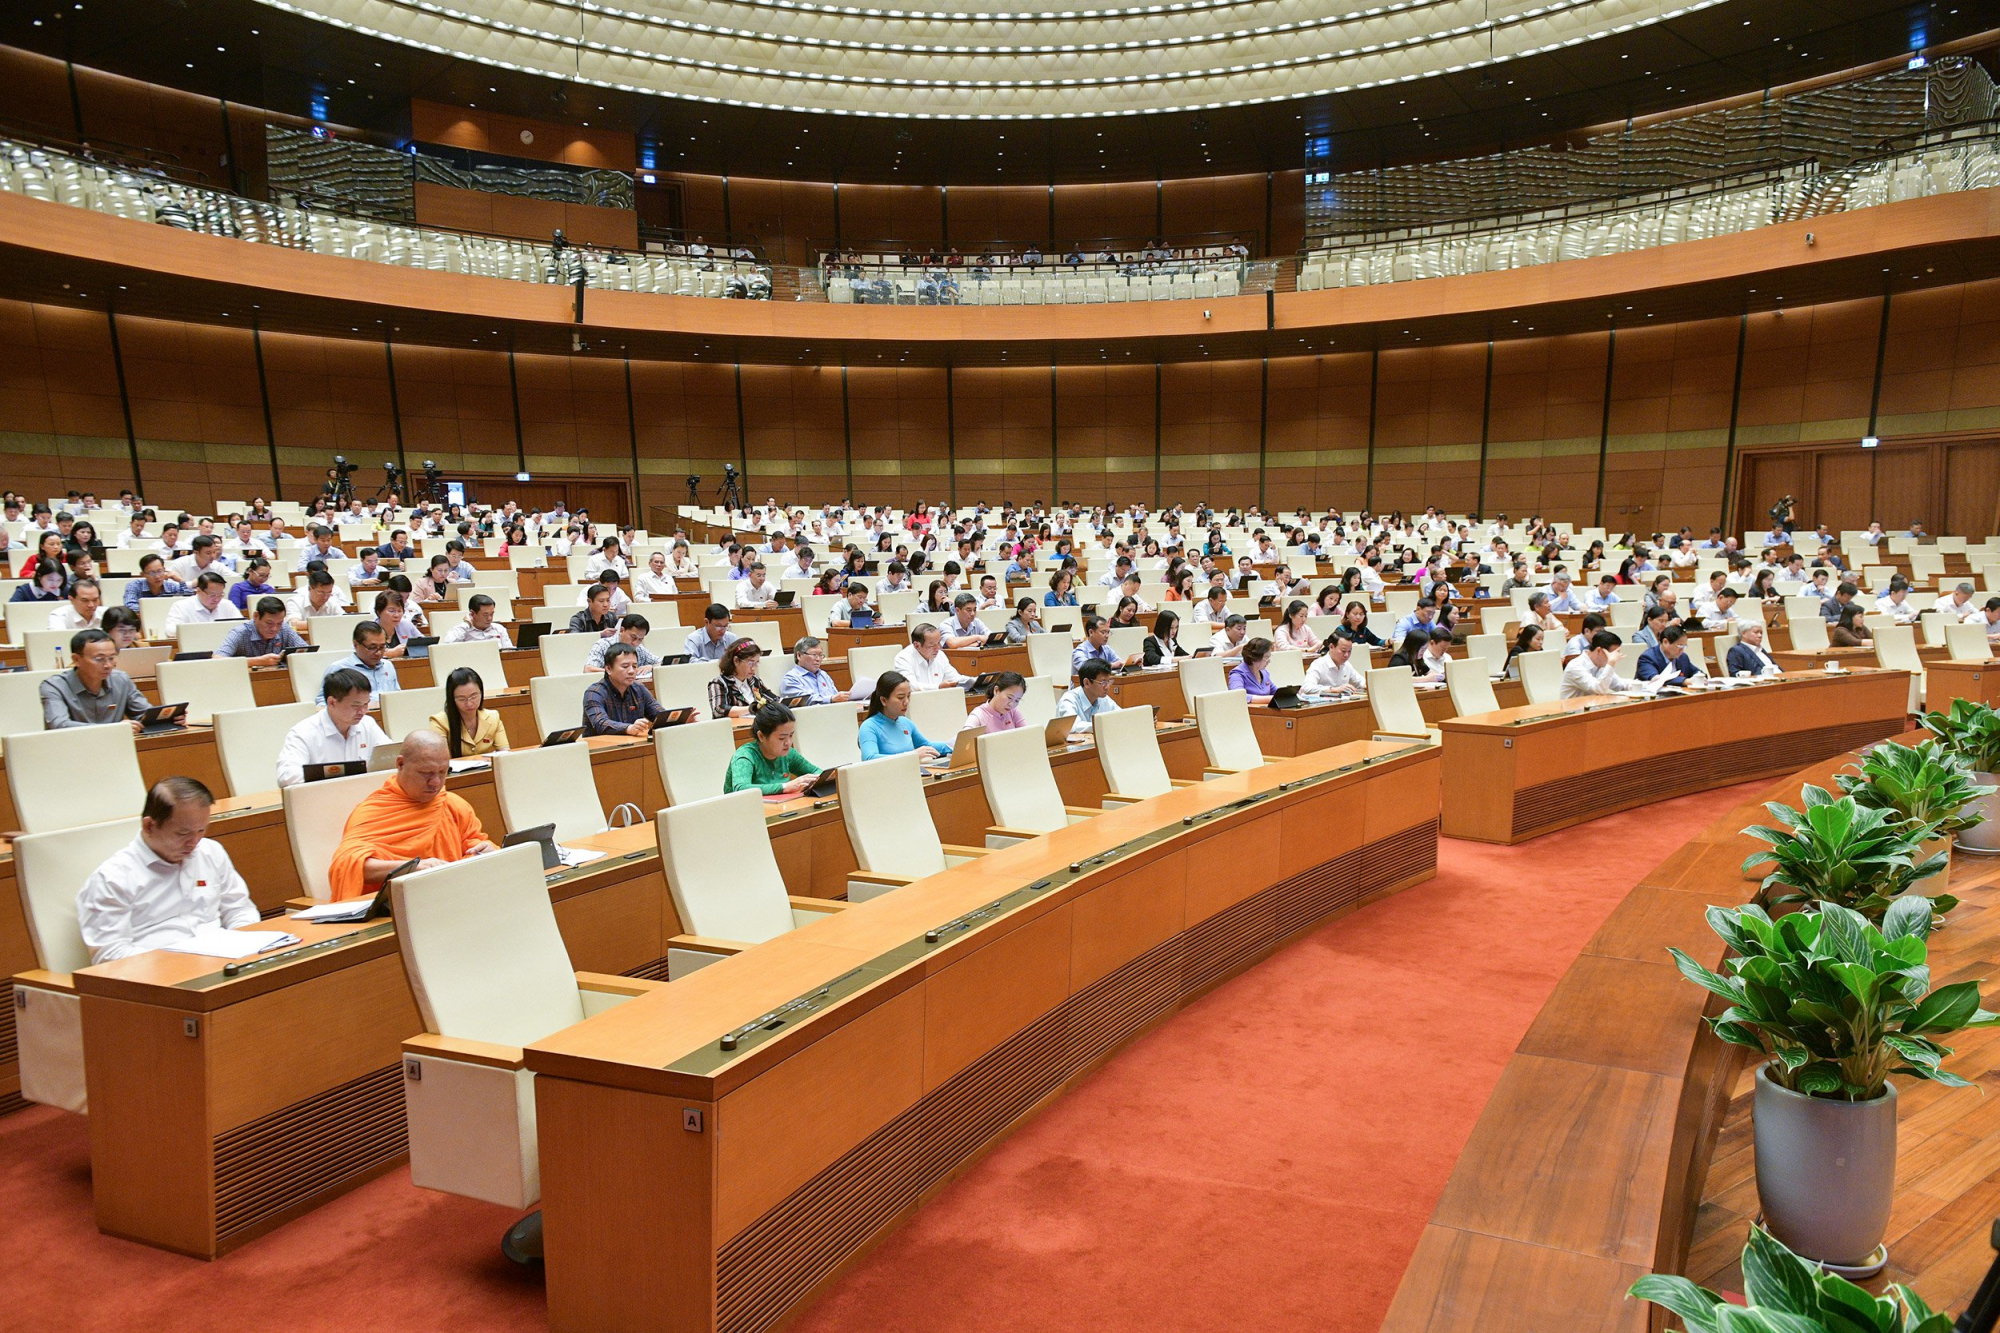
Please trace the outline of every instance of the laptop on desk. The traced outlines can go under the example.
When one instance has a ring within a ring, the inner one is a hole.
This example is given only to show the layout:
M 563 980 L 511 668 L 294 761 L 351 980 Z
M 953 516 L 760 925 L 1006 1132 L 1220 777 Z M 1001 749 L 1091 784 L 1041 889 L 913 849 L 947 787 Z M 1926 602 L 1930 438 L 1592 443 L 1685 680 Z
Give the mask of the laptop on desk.
M 1045 725 L 1045 745 L 1049 748 L 1060 748 L 1068 745 L 1077 720 L 1074 715 L 1060 715 L 1049 720 Z M 1086 732 L 1079 739 L 1086 737 L 1090 734 Z
M 534 649 L 543 637 L 552 632 L 552 628 L 548 623 L 540 621 L 529 621 L 521 623 L 516 632 L 516 647 L 521 650 Z
M 414 637 L 404 641 L 406 656 L 412 660 L 429 659 L 431 647 L 440 641 L 436 635 L 426 637 Z
M 304 781 L 309 783 L 362 774 L 369 771 L 369 761 L 363 760 L 309 764 L 304 767 Z

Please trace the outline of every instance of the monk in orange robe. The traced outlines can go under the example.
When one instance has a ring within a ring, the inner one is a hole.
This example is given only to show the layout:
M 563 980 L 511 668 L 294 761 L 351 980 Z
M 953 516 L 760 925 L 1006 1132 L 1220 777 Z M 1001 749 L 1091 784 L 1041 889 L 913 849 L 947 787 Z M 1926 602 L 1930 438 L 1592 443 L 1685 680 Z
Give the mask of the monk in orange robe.
M 409 860 L 418 859 L 421 870 L 496 850 L 467 800 L 446 790 L 450 756 L 445 740 L 427 728 L 405 737 L 393 778 L 358 804 L 349 816 L 328 872 L 332 900 L 350 900 L 379 889 L 383 878 Z

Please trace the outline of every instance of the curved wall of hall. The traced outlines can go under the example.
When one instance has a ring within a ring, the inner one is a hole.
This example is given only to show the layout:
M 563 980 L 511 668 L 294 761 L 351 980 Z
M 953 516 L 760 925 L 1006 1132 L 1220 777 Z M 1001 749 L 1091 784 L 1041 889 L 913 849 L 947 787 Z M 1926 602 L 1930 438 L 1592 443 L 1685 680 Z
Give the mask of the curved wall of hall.
M 730 460 L 747 469 L 752 493 L 802 501 L 1032 500 L 1258 502 L 1273 506 L 1485 509 L 1642 529 L 1721 522 L 1730 475 L 1745 478 L 1742 513 L 1758 514 L 1764 489 L 1799 493 L 1807 518 L 1848 526 L 1923 518 L 1935 531 L 1994 532 L 2000 495 L 2000 278 L 1897 294 L 1884 321 L 1880 298 L 1599 333 L 1298 356 L 1063 367 L 795 366 L 532 353 L 259 331 L 0 300 L 0 483 L 40 492 L 139 483 L 154 503 L 192 508 L 271 489 L 305 499 L 335 450 L 367 464 L 438 462 L 452 472 L 616 477 L 634 482 L 642 513 L 679 501 L 688 470 L 713 477 Z M 1879 451 L 1858 450 L 1879 380 Z

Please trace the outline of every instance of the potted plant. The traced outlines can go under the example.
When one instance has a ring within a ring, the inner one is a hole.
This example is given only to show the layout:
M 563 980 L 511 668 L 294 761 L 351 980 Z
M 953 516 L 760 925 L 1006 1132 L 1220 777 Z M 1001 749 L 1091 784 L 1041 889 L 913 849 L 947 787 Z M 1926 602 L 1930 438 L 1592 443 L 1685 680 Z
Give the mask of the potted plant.
M 1746 1306 L 1728 1306 L 1720 1296 L 1683 1277 L 1653 1274 L 1637 1281 L 1627 1293 L 1661 1306 L 1679 1317 L 1690 1333 L 1950 1333 L 1954 1323 L 1950 1314 L 1932 1311 L 1916 1293 L 1900 1283 L 1889 1286 L 1890 1296 L 1880 1298 L 1798 1256 L 1764 1230 L 1753 1226 L 1742 1256 Z
M 1766 1223 L 1773 1234 L 1801 1255 L 1863 1275 L 1878 1270 L 1887 1257 L 1881 1244 L 1892 1205 L 1897 1131 L 1894 1074 L 1961 1087 L 1969 1084 L 1940 1066 L 1950 1052 L 1937 1038 L 1962 1030 L 2000 1024 L 2000 1017 L 1983 1010 L 1976 980 L 1931 990 L 1926 938 L 1931 922 L 1930 900 L 1914 894 L 1889 903 L 1879 927 L 1855 910 L 1831 902 L 1773 920 L 1759 906 L 1708 909 L 1708 924 L 1734 953 L 1719 974 L 1675 949 L 1670 951 L 1684 976 L 1727 1001 L 1726 1009 L 1707 1020 L 1718 1037 L 1769 1057 L 1757 1072 L 1753 1108 L 1756 1177 Z
M 1983 822 L 1982 800 L 2000 791 L 2000 787 L 1979 784 L 1965 762 L 1934 739 L 1908 746 L 1888 741 L 1870 748 L 1853 768 L 1857 771 L 1837 773 L 1835 780 L 1842 793 L 1853 798 L 1858 806 L 1888 810 L 1902 820 L 1905 830 L 1929 829 L 1929 840 L 1923 843 L 1920 860 L 1943 854 L 1947 857 L 1933 889 L 1943 889 L 1948 879 L 1950 839 Z
M 1876 919 L 1911 886 L 1942 871 L 1947 861 L 1943 852 L 1925 858 L 1922 845 L 1933 836 L 1929 825 L 1906 825 L 1891 809 L 1862 807 L 1853 796 L 1834 797 L 1823 788 L 1808 784 L 1802 789 L 1803 811 L 1774 801 L 1765 807 L 1781 827 L 1751 826 L 1742 831 L 1768 844 L 1742 862 L 1746 877 L 1756 868 L 1769 865 L 1756 897 L 1759 904 L 1782 905 L 1805 902 L 1833 902 Z M 1957 904 L 1950 894 L 1924 900 L 1940 915 Z
M 1990 786 L 2000 786 L 2000 713 L 1985 705 L 1963 699 L 1954 699 L 1948 711 L 1925 713 L 1919 722 L 1946 750 L 1971 769 L 1975 781 Z M 2000 789 L 1977 799 L 1981 821 L 1958 835 L 1956 846 L 1978 854 L 2000 854 Z

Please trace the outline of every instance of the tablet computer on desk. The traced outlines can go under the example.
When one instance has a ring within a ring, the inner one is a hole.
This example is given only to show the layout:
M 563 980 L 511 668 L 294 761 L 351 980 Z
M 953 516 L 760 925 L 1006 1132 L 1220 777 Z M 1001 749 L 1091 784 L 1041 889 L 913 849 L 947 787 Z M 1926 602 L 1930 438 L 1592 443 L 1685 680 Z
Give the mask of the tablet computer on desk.
M 1302 690 L 1300 686 L 1288 685 L 1276 688 L 1269 701 L 1268 707 L 1279 710 L 1295 709 L 1305 707 L 1305 702 L 1301 697 Z
M 585 735 L 585 728 L 580 726 L 556 730 L 543 737 L 541 744 L 547 746 L 571 743 L 579 740 Z
M 541 639 L 553 631 L 553 627 L 546 622 L 538 621 L 527 621 L 518 626 L 516 647 L 522 651 L 536 648 Z
M 430 655 L 430 647 L 440 641 L 437 636 L 419 636 L 403 641 L 407 657 L 413 660 L 427 659 Z
M 689 724 L 696 720 L 698 709 L 691 707 L 680 707 L 667 710 L 655 724 L 655 730 L 662 728 Z
M 138 719 L 141 727 L 140 735 L 158 735 L 184 728 L 188 706 L 185 702 L 162 704 L 148 708 Z
M 309 764 L 304 767 L 304 780 L 309 783 L 342 777 L 359 775 L 369 771 L 369 763 L 365 760 Z
M 531 843 L 539 844 L 544 871 L 560 868 L 561 862 L 553 836 L 556 825 L 551 822 L 507 834 L 502 843 L 503 849 Z

